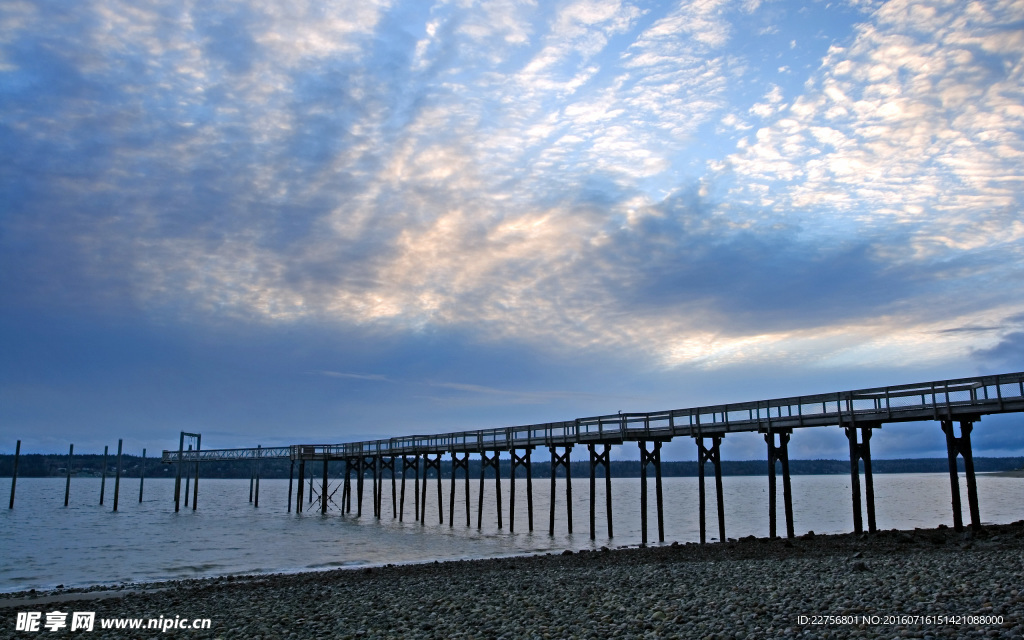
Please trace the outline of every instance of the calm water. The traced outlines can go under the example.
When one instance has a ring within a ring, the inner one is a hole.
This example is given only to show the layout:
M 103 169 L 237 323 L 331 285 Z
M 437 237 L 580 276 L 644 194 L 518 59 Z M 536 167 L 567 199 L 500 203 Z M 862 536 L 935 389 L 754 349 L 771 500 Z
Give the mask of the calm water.
M 603 480 L 599 479 L 597 494 L 597 540 L 589 539 L 589 482 L 585 477 L 573 481 L 573 534 L 567 534 L 564 479 L 557 484 L 555 536 L 548 535 L 550 481 L 542 478 L 534 483 L 534 532 L 529 534 L 524 480 L 516 481 L 516 533 L 508 533 L 509 482 L 502 478 L 503 531 L 497 528 L 493 478 L 487 480 L 482 530 L 476 530 L 478 480 L 471 482 L 472 527 L 466 528 L 464 481 L 457 482 L 455 527 L 448 526 L 449 480 L 443 486 L 445 525 L 438 524 L 436 479 L 429 484 L 426 525 L 413 522 L 413 483 L 408 481 L 404 524 L 391 517 L 390 483 L 385 484 L 384 519 L 372 518 L 371 483 L 365 484 L 364 517 L 340 516 L 336 509 L 323 516 L 317 511 L 298 515 L 286 513 L 288 480 L 262 480 L 259 509 L 249 504 L 249 480 L 201 480 L 198 510 L 173 511 L 173 480 L 146 479 L 144 503 L 138 503 L 138 479 L 122 481 L 119 512 L 112 512 L 113 482 L 108 478 L 105 506 L 99 506 L 99 478 L 72 478 L 70 507 L 63 507 L 64 478 L 20 478 L 14 510 L 0 510 L 0 591 L 79 586 L 262 572 L 291 572 L 339 567 L 489 557 L 611 546 L 636 545 L 641 541 L 638 479 L 613 479 L 614 539 L 606 538 Z M 946 474 L 875 475 L 876 512 L 879 529 L 931 527 L 952 523 L 949 482 Z M 795 532 L 837 533 L 853 530 L 848 476 L 796 476 L 792 478 Z M 761 477 L 725 477 L 724 482 L 726 536 L 768 535 L 767 478 Z M 699 541 L 697 478 L 665 478 L 664 487 L 666 542 Z M 1005 524 L 1024 518 L 1024 479 L 978 476 L 982 521 Z M 649 541 L 658 540 L 653 479 L 649 483 Z M 708 533 L 717 536 L 713 477 L 708 484 Z M 785 533 L 779 478 L 778 528 Z M 965 480 L 961 478 L 965 522 L 969 522 Z M 8 479 L 1 484 L 7 498 Z

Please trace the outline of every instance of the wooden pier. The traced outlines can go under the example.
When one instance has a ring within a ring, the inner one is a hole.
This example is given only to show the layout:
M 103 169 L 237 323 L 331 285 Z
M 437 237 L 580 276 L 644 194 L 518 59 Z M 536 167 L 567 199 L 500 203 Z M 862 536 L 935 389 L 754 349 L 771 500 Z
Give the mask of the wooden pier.
M 874 430 L 893 423 L 937 421 L 947 446 L 955 529 L 963 529 L 957 459 L 964 458 L 971 527 L 981 525 L 970 438 L 974 427 L 984 415 L 1024 412 L 1024 373 L 1003 374 L 673 410 L 595 416 L 568 421 L 432 435 L 422 435 L 337 444 L 304 444 L 282 447 L 200 450 L 198 434 L 182 434 L 178 451 L 163 451 L 163 463 L 178 464 L 179 487 L 183 463 L 194 467 L 193 510 L 196 502 L 200 462 L 216 460 L 260 460 L 267 458 L 288 458 L 299 466 L 294 512 L 304 511 L 304 487 L 308 477 L 309 494 L 305 509 L 314 509 L 314 491 L 321 514 L 333 503 L 344 513 L 352 513 L 351 473 L 356 477 L 356 513 L 362 515 L 364 477 L 370 472 L 374 517 L 381 518 L 385 470 L 390 472 L 393 519 L 404 520 L 406 479 L 413 475 L 414 520 L 425 524 L 429 469 L 436 471 L 438 515 L 443 524 L 442 462 L 446 456 L 450 469 L 449 526 L 455 526 L 455 487 L 459 470 L 464 471 L 466 526 L 471 526 L 469 455 L 479 456 L 480 468 L 477 528 L 482 526 L 485 475 L 492 468 L 497 492 L 497 526 L 502 529 L 501 454 L 511 456 L 509 531 L 514 530 L 516 470 L 525 469 L 529 527 L 533 531 L 532 454 L 537 447 L 548 448 L 551 467 L 549 533 L 555 534 L 556 474 L 564 472 L 568 531 L 572 533 L 572 483 L 569 458 L 574 447 L 586 446 L 590 459 L 590 537 L 596 537 L 596 468 L 604 469 L 606 525 L 609 538 L 613 534 L 609 447 L 636 441 L 640 452 L 642 541 L 648 542 L 648 473 L 654 472 L 658 540 L 664 542 L 664 514 L 660 450 L 663 444 L 681 436 L 693 438 L 698 449 L 700 540 L 706 542 L 705 464 L 712 463 L 715 473 L 719 541 L 725 538 L 720 448 L 723 438 L 732 433 L 761 432 L 767 444 L 769 536 L 776 537 L 777 469 L 781 469 L 786 536 L 794 537 L 792 494 L 790 483 L 788 444 L 795 430 L 833 426 L 842 427 L 849 441 L 852 509 L 855 533 L 864 531 L 860 466 L 863 462 L 868 531 L 876 531 L 870 442 Z M 329 486 L 328 467 L 331 461 L 345 465 L 342 497 L 336 503 Z M 313 477 L 318 462 L 322 476 L 318 492 Z M 184 450 L 185 436 L 195 439 L 195 450 Z M 401 491 L 396 491 L 396 471 L 401 474 Z M 289 481 L 289 513 L 292 495 Z

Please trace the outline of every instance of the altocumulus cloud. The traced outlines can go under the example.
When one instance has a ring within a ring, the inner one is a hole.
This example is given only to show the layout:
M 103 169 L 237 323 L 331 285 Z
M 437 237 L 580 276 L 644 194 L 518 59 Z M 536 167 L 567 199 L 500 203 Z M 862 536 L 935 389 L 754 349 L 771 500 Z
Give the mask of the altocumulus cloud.
M 1024 35 L 1024 2 L 915 1 L 815 3 L 793 13 L 772 2 L 637 3 L 608 1 L 450 4 L 346 2 L 14 2 L 0 6 L 0 171 L 3 290 L 15 304 L 126 305 L 166 316 L 236 318 L 275 326 L 306 320 L 405 333 L 441 326 L 483 340 L 533 345 L 558 352 L 621 348 L 669 367 L 771 362 L 845 366 L 944 362 L 971 354 L 993 361 L 998 344 L 1018 344 L 1023 299 Z

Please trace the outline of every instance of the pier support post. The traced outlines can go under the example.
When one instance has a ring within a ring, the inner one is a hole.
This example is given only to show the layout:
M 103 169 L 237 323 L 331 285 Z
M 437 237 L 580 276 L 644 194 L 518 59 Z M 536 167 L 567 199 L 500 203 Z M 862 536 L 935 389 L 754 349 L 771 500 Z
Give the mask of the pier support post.
M 610 471 L 610 452 L 611 448 L 609 444 L 603 444 L 603 453 L 596 452 L 596 444 L 588 444 L 590 460 L 590 537 L 593 541 L 596 537 L 596 468 L 599 464 L 604 468 L 607 530 L 609 539 L 613 537 L 611 480 Z
M 794 530 L 791 487 L 788 454 L 788 442 L 792 431 L 786 430 L 765 433 L 764 437 L 768 446 L 769 486 L 769 533 L 771 538 L 776 538 L 776 506 L 777 502 L 776 489 L 776 461 L 781 462 L 783 477 L 783 491 L 787 533 L 788 538 L 794 538 Z M 775 434 L 779 435 L 779 444 L 775 444 Z
M 73 456 L 73 442 L 69 447 L 68 459 L 66 473 L 66 482 L 64 502 L 64 506 L 67 507 L 69 503 L 69 496 Z
M 352 497 L 351 476 L 354 470 L 353 458 L 347 457 L 343 459 L 344 467 L 344 479 L 342 485 L 341 510 L 343 514 L 351 513 Z
M 660 452 L 662 440 L 653 440 L 653 450 L 648 451 L 646 439 L 638 442 L 641 455 L 641 525 L 642 541 L 645 545 L 648 539 L 647 534 L 647 465 L 654 465 L 656 478 L 656 500 L 659 538 L 659 542 L 664 542 L 664 528 L 663 495 Z
M 382 462 L 382 468 L 391 471 L 391 477 L 392 499 L 393 511 L 393 518 L 397 518 L 397 491 L 396 486 L 397 480 L 395 470 L 395 466 L 396 456 L 392 455 L 387 457 L 387 462 L 384 461 L 384 457 L 381 458 Z
M 384 460 L 383 456 L 374 456 L 374 517 L 381 520 L 381 497 L 384 493 Z
M 20 451 L 21 441 L 17 439 L 16 450 L 14 460 L 11 485 L 9 509 L 13 509 L 15 497 L 16 484 Z
M 185 466 L 185 506 L 188 507 L 188 493 L 191 486 L 191 469 Z M 255 467 L 251 467 L 249 477 L 249 502 L 253 502 L 253 482 Z M 188 449 L 185 453 L 186 457 L 191 458 L 191 444 L 189 444 Z M 99 504 L 103 504 L 101 501 Z
M 465 478 L 465 496 L 467 527 L 471 526 L 470 488 L 469 459 L 469 453 L 467 452 L 460 458 L 458 452 L 452 450 L 452 466 L 449 521 L 449 526 L 453 528 L 454 516 L 454 510 L 456 491 L 456 478 L 458 469 L 463 469 Z
M 517 468 L 521 466 L 526 468 L 527 486 L 528 520 L 529 531 L 533 532 L 533 507 L 532 482 L 531 455 L 534 447 L 525 447 L 523 456 L 518 455 L 515 448 L 510 450 L 511 461 L 510 488 L 510 514 L 509 518 L 510 526 L 510 532 L 514 532 L 515 506 L 515 492 Z
M 429 454 L 424 454 L 424 480 L 421 498 L 421 517 L 420 519 L 421 525 L 425 525 L 427 497 L 428 489 L 428 477 L 430 469 L 435 469 L 437 476 L 438 513 L 441 525 L 443 522 L 442 484 L 441 471 L 441 454 L 439 452 L 432 461 Z
M 287 505 L 287 513 L 291 513 L 292 501 L 292 495 L 294 479 L 294 470 L 295 464 L 294 459 L 290 459 L 289 478 L 288 490 Z
M 101 479 L 101 489 L 99 503 L 102 506 L 104 502 L 105 486 L 107 468 L 108 446 L 105 446 L 104 451 L 102 466 Z M 186 504 L 187 507 L 187 501 Z
M 562 448 L 564 452 L 561 456 L 557 452 L 557 446 L 549 446 L 551 457 L 551 492 L 549 526 L 549 535 L 554 535 L 556 482 L 557 470 L 559 466 L 564 467 L 566 480 L 566 494 L 567 528 L 569 534 L 573 533 L 572 510 L 570 453 L 571 455 L 572 445 L 566 445 Z
M 146 455 L 146 448 L 143 448 L 142 453 L 142 458 L 140 468 L 140 478 L 139 501 L 140 505 L 143 501 L 143 494 L 145 473 Z
M 705 444 L 705 436 L 695 436 L 698 447 L 699 497 L 700 543 L 706 543 L 706 508 L 705 485 L 705 464 L 710 461 L 714 467 L 716 486 L 716 494 L 719 535 L 719 542 L 726 542 L 725 529 L 723 490 L 720 451 L 720 447 L 723 436 L 722 434 L 707 436 L 712 441 L 709 449 Z
M 198 488 L 200 473 L 200 462 L 201 440 L 201 434 L 193 434 L 196 439 L 195 454 L 196 457 L 195 462 L 195 476 L 193 484 L 193 491 L 192 508 L 194 512 L 197 508 Z
M 180 504 L 181 484 L 183 464 L 184 444 L 185 432 L 181 432 L 180 435 L 177 466 L 174 492 L 175 512 L 179 511 Z
M 416 504 L 415 519 L 419 520 L 418 499 L 415 497 L 418 496 L 419 478 L 419 454 L 411 456 L 402 456 L 402 475 L 400 504 L 398 513 L 399 521 L 403 522 L 404 512 L 406 477 L 410 469 L 415 470 L 415 477 L 416 481 L 414 489 L 414 501 Z
M 443 524 L 443 503 L 442 492 L 443 494 L 441 464 L 442 454 L 438 453 L 436 457 L 437 487 L 438 507 L 439 524 Z
M 249 501 L 251 505 L 254 500 L 254 491 L 256 472 L 256 465 L 254 459 L 250 464 L 250 482 Z M 188 491 L 188 481 L 186 478 L 186 495 L 185 506 L 188 506 L 188 501 L 187 497 Z M 191 445 L 188 450 L 191 451 Z
M 123 438 L 118 440 L 118 449 L 115 482 L 113 509 L 116 512 L 118 508 L 119 496 L 119 489 L 122 467 Z
M 482 526 L 482 521 L 483 499 L 486 469 L 490 467 L 494 469 L 495 475 L 497 515 L 497 521 L 498 529 L 502 529 L 503 525 L 502 518 L 501 492 L 500 485 L 500 451 L 495 450 L 490 457 L 486 451 L 481 451 L 481 464 L 480 479 L 478 501 L 478 516 L 477 525 L 478 531 Z
M 303 491 L 306 479 L 305 472 L 305 458 L 300 457 L 299 462 L 299 466 L 295 514 L 302 512 L 303 506 Z
M 328 504 L 328 466 L 329 462 L 327 453 L 325 450 L 324 454 L 322 474 L 321 505 L 321 513 L 326 515 Z
M 941 428 L 945 434 L 951 486 L 952 505 L 955 531 L 963 530 L 962 511 L 957 465 L 957 456 L 963 456 L 967 483 L 969 508 L 972 529 L 981 529 L 981 523 L 970 435 L 973 429 L 973 419 L 960 420 L 961 437 L 955 437 L 953 419 L 942 419 Z
M 258 509 L 259 503 L 260 475 L 261 473 L 261 445 L 258 445 L 257 448 L 255 464 L 255 492 L 254 507 Z
M 367 458 L 361 454 L 357 460 L 357 513 L 357 517 L 361 517 L 362 513 L 362 508 L 364 489 L 366 464 Z
M 870 449 L 870 439 L 872 435 L 872 429 L 881 427 L 880 423 L 871 423 L 859 424 L 861 435 L 859 444 L 857 432 L 858 425 L 851 424 L 843 425 L 844 430 L 849 442 L 851 469 L 851 492 L 853 509 L 854 533 L 862 533 L 863 525 L 861 505 L 860 476 L 860 461 L 863 460 L 864 466 L 865 498 L 868 521 L 868 530 L 872 533 L 877 532 L 876 524 Z

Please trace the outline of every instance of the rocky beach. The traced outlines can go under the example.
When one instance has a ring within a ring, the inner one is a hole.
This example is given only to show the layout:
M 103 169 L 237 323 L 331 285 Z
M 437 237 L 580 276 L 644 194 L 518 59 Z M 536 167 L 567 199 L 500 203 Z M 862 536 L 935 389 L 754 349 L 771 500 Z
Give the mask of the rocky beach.
M 681 544 L 470 561 L 390 566 L 285 575 L 232 576 L 211 579 L 0 596 L 0 637 L 160 638 L 169 635 L 193 638 L 691 638 L 695 639 L 816 638 L 1021 638 L 1024 633 L 1024 521 L 959 533 L 947 528 L 867 534 L 806 535 L 790 540 L 752 537 L 720 544 Z M 186 621 L 209 618 L 209 629 L 101 629 L 101 620 Z M 93 631 L 70 630 L 71 612 L 95 612 Z M 19 614 L 40 613 L 39 632 L 16 630 Z M 68 613 L 68 626 L 50 632 L 46 613 Z

